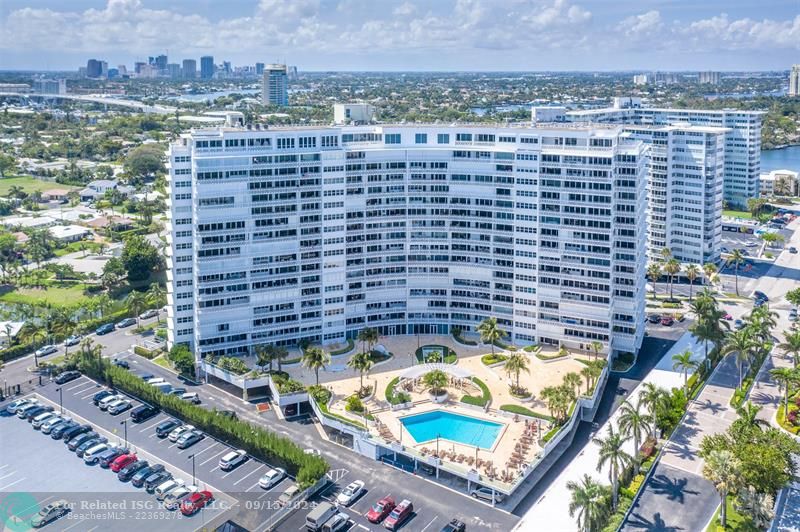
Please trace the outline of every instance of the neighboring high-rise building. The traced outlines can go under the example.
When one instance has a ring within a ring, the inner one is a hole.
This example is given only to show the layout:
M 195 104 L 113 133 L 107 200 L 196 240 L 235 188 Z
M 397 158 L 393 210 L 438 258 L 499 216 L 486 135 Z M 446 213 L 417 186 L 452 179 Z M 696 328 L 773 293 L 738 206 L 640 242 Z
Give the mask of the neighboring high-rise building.
M 649 82 L 649 78 L 647 74 L 641 74 L 637 75 L 633 75 L 633 83 L 636 85 L 644 85 L 648 83 Z
M 245 354 L 258 344 L 292 345 L 304 340 L 327 343 L 353 338 L 366 326 L 377 328 L 381 335 L 448 334 L 456 327 L 472 332 L 483 319 L 494 315 L 515 345 L 542 344 L 587 350 L 592 341 L 601 341 L 614 353 L 638 351 L 644 334 L 647 145 L 616 126 L 497 127 L 412 125 L 371 125 L 367 126 L 251 129 L 212 128 L 184 134 L 169 146 L 170 232 L 168 239 L 168 344 L 187 343 L 198 356 Z
M 265 65 L 264 63 L 257 62 L 255 65 L 255 72 L 257 76 L 262 76 L 264 71 Z
M 724 158 L 724 200 L 735 207 L 746 207 L 747 199 L 758 197 L 760 165 L 762 111 L 682 109 L 658 108 L 606 108 L 575 111 L 567 111 L 566 119 L 573 122 L 618 123 L 636 125 L 673 125 L 680 124 L 727 128 Z
M 67 94 L 66 81 L 65 79 L 51 80 L 47 79 L 33 80 L 33 92 L 40 94 Z
M 720 82 L 720 72 L 706 71 L 708 72 L 700 72 L 698 75 L 698 80 L 700 84 L 709 84 L 718 85 Z
M 290 81 L 296 81 L 298 78 L 298 73 L 297 66 L 289 66 L 287 70 L 288 77 Z
M 200 58 L 201 66 L 201 79 L 213 79 L 215 69 L 213 56 L 204 56 Z
M 119 64 L 117 68 L 118 72 L 121 77 L 124 77 L 128 75 L 127 66 L 123 64 Z
M 160 55 L 155 58 L 153 63 L 159 71 L 167 71 L 168 57 L 165 55 Z
M 334 123 L 338 125 L 351 124 L 364 124 L 372 122 L 375 112 L 374 106 L 366 103 L 349 103 L 345 104 L 334 104 Z
M 134 65 L 134 73 L 137 75 L 141 74 L 142 70 L 147 64 L 148 63 L 140 62 L 135 62 Z
M 262 79 L 262 100 L 265 105 L 273 105 L 284 106 L 288 105 L 287 76 L 286 66 L 279 64 L 270 64 L 265 67 Z
M 800 96 L 800 64 L 796 64 L 792 66 L 789 77 L 789 87 L 788 96 Z
M 229 61 L 223 61 L 222 68 L 222 69 L 226 76 L 229 76 L 232 72 L 231 62 Z
M 102 61 L 95 59 L 90 59 L 87 61 L 86 72 L 86 76 L 89 78 L 100 78 L 102 75 Z
M 100 77 L 104 78 L 108 78 L 108 71 L 109 73 L 108 64 L 106 61 L 101 61 L 100 64 L 101 73 Z
M 181 65 L 176 63 L 169 63 L 166 67 L 166 72 L 167 76 L 173 79 L 181 78 Z
M 195 79 L 197 75 L 196 60 L 192 59 L 184 59 L 182 62 L 182 66 L 181 73 L 183 78 L 188 79 Z

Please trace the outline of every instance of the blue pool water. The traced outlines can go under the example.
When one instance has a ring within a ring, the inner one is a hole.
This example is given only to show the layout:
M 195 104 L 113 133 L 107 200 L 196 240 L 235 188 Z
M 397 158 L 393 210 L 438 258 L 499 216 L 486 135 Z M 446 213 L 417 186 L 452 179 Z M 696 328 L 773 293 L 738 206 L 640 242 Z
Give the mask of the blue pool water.
M 419 443 L 435 440 L 437 437 L 459 443 L 489 449 L 493 446 L 503 426 L 502 424 L 440 410 L 404 417 L 400 421 L 412 437 Z

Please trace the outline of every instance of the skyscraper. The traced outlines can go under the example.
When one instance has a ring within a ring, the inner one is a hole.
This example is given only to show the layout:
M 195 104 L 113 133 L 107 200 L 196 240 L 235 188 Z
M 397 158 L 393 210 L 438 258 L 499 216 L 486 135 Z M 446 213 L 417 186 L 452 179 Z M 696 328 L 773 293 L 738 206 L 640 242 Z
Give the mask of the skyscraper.
M 181 65 L 176 63 L 168 63 L 166 67 L 166 72 L 169 77 L 174 79 L 181 77 Z
M 261 76 L 262 76 L 264 71 L 265 65 L 264 63 L 256 62 L 255 67 L 256 75 Z
M 89 78 L 100 78 L 102 74 L 102 61 L 95 59 L 90 59 L 87 61 L 86 72 L 86 76 Z
M 700 84 L 711 84 L 716 85 L 720 83 L 720 72 L 706 71 L 708 72 L 700 72 L 698 75 L 698 80 Z
M 160 55 L 156 57 L 155 58 L 154 63 L 156 67 L 159 71 L 163 71 L 167 70 L 168 58 L 166 55 Z
M 214 60 L 213 56 L 204 56 L 200 58 L 201 66 L 201 79 L 212 79 L 214 75 L 215 68 L 214 67 Z
M 287 72 L 286 65 L 278 64 L 271 64 L 266 66 L 263 74 L 262 87 L 262 100 L 265 105 L 273 105 L 284 106 L 288 105 L 287 80 Z
M 196 61 L 193 59 L 184 59 L 182 63 L 182 77 L 186 79 L 195 79 L 197 74 L 196 69 Z
M 800 64 L 796 64 L 792 66 L 789 77 L 789 89 L 788 96 L 800 96 Z

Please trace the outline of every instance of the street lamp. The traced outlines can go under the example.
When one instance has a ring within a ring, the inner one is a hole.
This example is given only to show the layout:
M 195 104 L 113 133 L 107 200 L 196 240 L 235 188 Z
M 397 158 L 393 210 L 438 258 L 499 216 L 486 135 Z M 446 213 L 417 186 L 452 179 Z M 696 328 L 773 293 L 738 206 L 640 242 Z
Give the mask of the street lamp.
M 126 450 L 128 447 L 127 427 L 127 419 L 120 422 L 120 423 L 124 428 L 124 434 L 125 444 L 124 446 Z
M 63 408 L 63 391 L 62 387 L 60 387 L 55 390 L 59 392 L 59 398 L 60 412 L 62 415 L 64 411 Z
M 195 454 L 191 454 L 188 458 L 192 460 L 192 476 L 193 478 L 192 485 L 196 485 L 195 472 Z

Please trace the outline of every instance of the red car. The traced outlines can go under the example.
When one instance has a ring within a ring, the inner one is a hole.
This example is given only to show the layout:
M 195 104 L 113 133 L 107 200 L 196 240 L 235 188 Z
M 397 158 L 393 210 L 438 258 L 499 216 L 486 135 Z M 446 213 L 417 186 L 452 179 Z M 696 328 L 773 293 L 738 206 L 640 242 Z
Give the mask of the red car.
M 200 491 L 192 494 L 181 503 L 180 509 L 182 514 L 188 516 L 194 514 L 213 500 L 213 494 L 209 491 Z
M 727 313 L 722 318 L 728 321 L 734 320 L 731 314 Z
M 661 324 L 665 326 L 669 326 L 673 325 L 674 321 L 673 317 L 667 316 L 663 316 L 661 320 Z
M 113 472 L 118 473 L 122 469 L 135 462 L 138 460 L 137 456 L 132 453 L 130 454 L 124 454 L 114 459 L 110 466 L 110 468 Z
M 396 504 L 393 498 L 389 496 L 385 496 L 374 504 L 364 516 L 372 523 L 379 523 L 395 508 Z
M 384 527 L 389 530 L 395 530 L 401 526 L 409 518 L 413 512 L 413 504 L 408 500 L 404 500 L 395 507 L 386 519 L 383 524 Z

